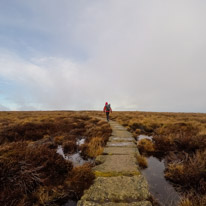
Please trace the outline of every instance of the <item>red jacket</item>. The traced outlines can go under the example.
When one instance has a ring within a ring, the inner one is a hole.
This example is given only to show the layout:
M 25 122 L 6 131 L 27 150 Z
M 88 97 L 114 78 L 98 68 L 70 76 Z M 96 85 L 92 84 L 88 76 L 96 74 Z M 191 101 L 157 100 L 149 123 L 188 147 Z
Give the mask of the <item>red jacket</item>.
M 112 112 L 112 110 L 110 106 L 110 111 L 106 111 L 106 106 L 105 104 L 103 111 L 106 112 Z

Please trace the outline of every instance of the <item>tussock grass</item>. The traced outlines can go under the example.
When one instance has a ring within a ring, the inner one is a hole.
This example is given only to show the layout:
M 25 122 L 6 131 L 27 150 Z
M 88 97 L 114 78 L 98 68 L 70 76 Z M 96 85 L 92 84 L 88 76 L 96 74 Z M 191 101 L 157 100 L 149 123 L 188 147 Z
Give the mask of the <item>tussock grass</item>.
M 206 196 L 205 194 L 203 195 L 198 194 L 193 191 L 190 191 L 189 193 L 182 197 L 178 205 L 179 206 L 205 206 L 206 200 Z
M 77 145 L 75 140 L 71 141 L 73 140 L 66 140 L 68 141 L 64 141 L 63 144 L 63 150 L 65 154 L 72 154 L 78 151 L 78 145 Z
M 75 142 L 82 137 L 86 139 L 85 144 L 87 149 L 84 155 L 94 157 L 99 154 L 111 134 L 111 129 L 107 122 L 102 121 L 93 117 L 94 112 L 60 112 L 0 112 L 0 174 L 1 178 L 0 191 L 0 205 L 23 205 L 27 206 L 34 205 L 63 205 L 68 199 L 79 200 L 85 189 L 91 185 L 94 178 L 94 175 L 91 169 L 91 165 L 87 164 L 79 167 L 73 167 L 72 162 L 66 160 L 60 155 L 56 151 L 58 145 L 62 145 L 64 152 L 68 154 L 72 154 L 81 148 Z
M 143 153 L 148 153 L 146 154 L 153 153 L 155 151 L 154 144 L 151 140 L 147 139 L 140 139 L 142 140 L 138 141 L 137 146 L 140 152 Z
M 84 157 L 88 157 L 93 158 L 101 154 L 102 154 L 103 150 L 103 147 L 102 146 L 104 143 L 103 139 L 99 137 L 95 137 L 91 139 L 90 142 L 83 145 L 82 144 L 81 151 L 83 152 L 81 152 Z
M 145 157 L 141 155 L 137 155 L 136 159 L 137 157 L 137 161 L 140 167 L 143 168 L 143 169 L 148 167 L 148 165 L 146 157 Z
M 202 152 L 198 151 L 192 155 L 191 156 L 187 155 L 184 162 L 183 161 L 179 163 L 169 163 L 165 173 L 166 178 L 176 183 L 177 183 L 181 184 L 190 189 L 194 189 L 200 193 L 206 193 L 206 181 L 205 183 L 206 177 L 206 150 Z
M 165 177 L 169 180 L 176 184 L 176 185 L 183 195 L 185 195 L 186 199 L 182 200 L 181 205 L 205 205 L 206 181 L 206 166 L 205 161 L 206 153 L 206 114 L 194 113 L 168 113 L 146 112 L 113 112 L 112 118 L 119 122 L 121 124 L 127 127 L 127 128 L 137 140 L 140 133 L 141 134 L 145 134 L 153 137 L 152 141 L 148 140 L 140 140 L 138 143 L 138 147 L 141 153 L 150 154 L 163 157 L 166 163 Z M 188 196 L 187 194 L 192 191 L 192 195 Z
M 187 198 L 183 198 L 185 199 L 182 199 L 178 205 L 179 206 L 194 206 L 192 202 Z

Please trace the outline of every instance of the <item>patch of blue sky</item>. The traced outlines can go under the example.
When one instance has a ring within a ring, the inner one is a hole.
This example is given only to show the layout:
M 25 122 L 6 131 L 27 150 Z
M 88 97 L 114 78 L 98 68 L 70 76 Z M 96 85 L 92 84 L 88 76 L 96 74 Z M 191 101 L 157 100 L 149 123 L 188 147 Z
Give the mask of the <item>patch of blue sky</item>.
M 49 46 L 48 37 L 44 36 L 45 35 L 35 33 L 35 34 L 32 32 L 19 30 L 14 28 L 2 27 L 0 29 L 0 45 L 7 50 L 17 53 L 22 56 L 27 57 L 28 57 L 34 53 L 36 51 L 41 51 L 42 53 L 50 50 Z
M 5 100 L 10 101 L 8 100 L 13 98 L 13 96 L 15 96 L 20 90 L 23 94 L 24 93 L 24 91 L 26 96 L 26 88 L 25 88 L 21 85 L 14 81 L 4 78 L 5 77 L 0 77 L 0 98 L 1 100 Z
M 88 54 L 85 48 L 76 43 L 72 40 L 71 35 L 73 29 L 71 25 L 70 32 L 64 33 L 66 24 L 66 20 L 64 25 L 61 20 L 65 20 L 61 14 L 57 13 L 55 18 L 50 16 L 49 12 L 38 5 L 38 3 L 26 3 L 22 1 L 14 1 L 11 3 L 0 1 L 0 42 L 1 48 L 17 53 L 23 57 L 28 59 L 32 57 L 51 56 L 66 58 L 68 58 L 75 61 L 82 62 L 86 61 L 88 58 Z M 64 12 L 66 13 L 66 7 Z
M 8 93 L 9 90 L 16 86 L 17 85 L 13 85 L 13 83 L 5 78 L 1 77 L 0 78 L 0 95 L 2 95 L 4 93 Z
M 73 43 L 68 41 L 59 42 L 58 38 L 54 38 L 54 37 L 42 32 L 39 32 L 24 28 L 24 29 L 15 28 L 15 27 L 6 26 L 2 26 L 1 28 L 0 26 L 0 42 L 1 48 L 5 48 L 5 49 L 13 52 L 16 53 L 22 57 L 28 59 L 34 56 L 36 57 L 47 56 L 52 56 L 65 58 L 69 58 L 75 61 L 82 62 L 86 61 L 88 59 L 88 55 L 86 51 Z

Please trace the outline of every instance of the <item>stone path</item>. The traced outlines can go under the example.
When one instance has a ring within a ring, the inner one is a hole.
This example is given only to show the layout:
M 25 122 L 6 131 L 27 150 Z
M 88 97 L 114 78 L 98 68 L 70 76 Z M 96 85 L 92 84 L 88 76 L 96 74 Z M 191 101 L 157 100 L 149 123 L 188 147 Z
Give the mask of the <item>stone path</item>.
M 77 206 L 142 206 L 153 206 L 149 200 L 150 196 L 148 189 L 148 185 L 145 179 L 141 174 L 136 160 L 136 156 L 139 152 L 136 146 L 135 141 L 131 134 L 123 127 L 114 121 L 110 121 L 110 124 L 113 131 L 112 135 L 109 140 L 104 150 L 103 154 L 96 158 L 96 165 L 93 169 L 96 176 L 94 183 L 89 189 L 85 191 L 80 201 L 78 201 Z

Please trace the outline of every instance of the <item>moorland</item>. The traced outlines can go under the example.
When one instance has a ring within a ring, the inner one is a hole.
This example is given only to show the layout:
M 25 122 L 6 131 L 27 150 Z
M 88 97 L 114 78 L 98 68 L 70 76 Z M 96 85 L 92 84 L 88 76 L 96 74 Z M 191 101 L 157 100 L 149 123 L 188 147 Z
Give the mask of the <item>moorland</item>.
M 151 155 L 164 160 L 166 168 L 164 172 L 165 178 L 173 184 L 176 189 L 182 196 L 179 206 L 201 206 L 206 205 L 206 114 L 194 113 L 168 113 L 146 112 L 115 112 L 112 116 L 113 119 L 127 128 L 138 141 L 139 134 L 145 134 L 152 137 L 152 139 L 143 139 L 139 141 L 137 146 L 141 154 L 147 156 Z
M 92 111 L 83 111 L 79 112 L 67 111 L 40 111 L 38 112 L 0 112 L 0 174 L 1 178 L 0 191 L 0 205 L 61 205 L 70 200 L 79 200 L 84 192 L 92 183 L 95 177 L 92 171 L 93 163 L 88 163 L 78 166 L 74 166 L 72 162 L 66 159 L 57 153 L 58 146 L 61 145 L 65 154 L 69 155 L 78 152 L 85 160 L 94 158 L 103 152 L 103 148 L 111 135 L 112 131 L 108 123 L 100 118 L 105 118 L 104 112 Z M 137 146 L 143 158 L 151 155 L 164 160 L 166 168 L 164 174 L 166 179 L 171 182 L 182 197 L 179 206 L 203 206 L 206 202 L 206 114 L 192 113 L 167 113 L 145 112 L 112 112 L 111 119 L 118 122 L 125 127 L 131 132 L 137 141 L 140 134 L 144 134 L 152 137 L 152 139 L 143 139 L 137 142 Z M 78 145 L 77 142 L 84 138 L 84 144 Z
M 0 205 L 8 206 L 21 205 L 61 205 L 69 200 L 73 200 L 77 201 L 82 195 L 83 191 L 91 185 L 94 179 L 94 175 L 91 170 L 92 164 L 88 163 L 74 167 L 73 163 L 57 153 L 57 147 L 61 145 L 65 154 L 69 155 L 74 153 L 79 152 L 84 159 L 92 159 L 103 152 L 103 147 L 111 134 L 111 129 L 107 122 L 103 121 L 92 116 L 86 112 L 56 112 L 0 112 L 0 175 L 1 179 L 0 190 Z M 80 140 L 84 138 L 84 144 L 78 146 L 77 141 Z

